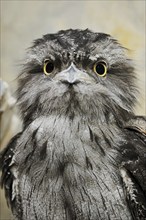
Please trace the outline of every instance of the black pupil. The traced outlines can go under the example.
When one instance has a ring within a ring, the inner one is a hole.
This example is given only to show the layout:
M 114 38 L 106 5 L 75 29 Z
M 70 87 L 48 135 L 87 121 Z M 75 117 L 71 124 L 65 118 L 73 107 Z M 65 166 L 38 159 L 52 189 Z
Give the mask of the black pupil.
M 46 65 L 46 71 L 47 73 L 51 73 L 54 69 L 54 64 L 52 62 L 48 62 Z
M 103 75 L 105 72 L 105 68 L 103 64 L 101 63 L 100 63 L 96 65 L 96 71 L 99 75 Z

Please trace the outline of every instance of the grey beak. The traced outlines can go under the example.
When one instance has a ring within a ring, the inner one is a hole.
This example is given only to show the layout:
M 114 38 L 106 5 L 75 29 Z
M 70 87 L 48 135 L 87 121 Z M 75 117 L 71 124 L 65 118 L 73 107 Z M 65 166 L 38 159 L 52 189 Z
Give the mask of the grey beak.
M 76 84 L 82 81 L 83 81 L 83 79 L 87 74 L 83 71 L 81 71 L 77 68 L 76 67 L 73 62 L 72 64 L 71 62 L 71 65 L 65 70 L 57 74 L 54 78 L 55 79 L 56 79 L 64 83 L 69 84 Z
M 68 83 L 73 84 L 77 82 L 79 77 L 78 75 L 79 71 L 75 66 L 73 63 L 72 63 L 69 68 L 65 71 L 66 73 L 66 79 Z

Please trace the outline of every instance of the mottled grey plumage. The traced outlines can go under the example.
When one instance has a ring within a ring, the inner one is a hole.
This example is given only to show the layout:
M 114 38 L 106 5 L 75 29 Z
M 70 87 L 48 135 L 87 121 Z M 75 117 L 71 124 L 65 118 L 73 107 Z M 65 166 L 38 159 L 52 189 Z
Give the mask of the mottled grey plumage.
M 23 70 L 19 77 L 18 100 L 24 125 L 23 131 L 13 138 L 1 156 L 2 174 L 2 184 L 5 188 L 6 196 L 16 220 L 22 220 L 133 220 L 146 220 L 146 118 L 134 116 L 133 109 L 136 99 L 135 73 L 132 61 L 126 57 L 124 48 L 109 35 L 101 33 L 94 33 L 88 30 L 67 30 L 53 34 L 49 34 L 35 41 L 33 45 L 28 51 Z M 103 62 L 107 67 L 107 74 L 103 77 L 95 73 L 94 67 L 97 62 Z M 50 60 L 52 66 L 48 66 L 50 72 L 49 76 L 43 73 L 44 60 Z

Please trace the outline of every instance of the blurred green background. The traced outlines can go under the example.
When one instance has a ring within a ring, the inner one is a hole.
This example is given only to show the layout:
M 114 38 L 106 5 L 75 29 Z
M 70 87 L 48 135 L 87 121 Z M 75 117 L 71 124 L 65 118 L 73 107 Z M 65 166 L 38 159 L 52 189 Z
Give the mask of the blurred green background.
M 15 91 L 17 84 L 16 78 L 20 70 L 19 64 L 21 63 L 25 53 L 25 49 L 29 47 L 34 39 L 38 38 L 47 33 L 53 33 L 61 29 L 76 28 L 84 29 L 88 28 L 97 32 L 104 32 L 110 34 L 116 38 L 126 47 L 130 49 L 129 56 L 135 60 L 136 70 L 138 78 L 137 84 L 140 89 L 139 103 L 137 105 L 135 111 L 138 115 L 146 114 L 146 109 L 145 102 L 146 98 L 145 89 L 146 85 L 145 70 L 145 28 L 146 24 L 145 15 L 145 0 L 129 0 L 123 1 L 125 0 L 91 1 L 62 1 L 64 0 L 56 1 L 46 1 L 42 0 L 38 1 L 32 0 L 19 1 L 11 0 L 2 0 L 1 3 L 1 78 L 9 83 L 12 93 Z M 2 193 L 1 192 L 0 211 L 0 220 L 6 220 L 11 219 L 10 211 L 8 210 Z M 9 140 L 11 134 L 7 139 Z

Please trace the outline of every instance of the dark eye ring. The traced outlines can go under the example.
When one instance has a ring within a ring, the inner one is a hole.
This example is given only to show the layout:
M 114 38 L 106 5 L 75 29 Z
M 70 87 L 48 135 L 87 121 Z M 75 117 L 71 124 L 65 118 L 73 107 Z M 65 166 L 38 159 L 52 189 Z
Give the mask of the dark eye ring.
M 107 73 L 107 64 L 103 61 L 101 62 L 95 63 L 93 69 L 94 72 L 98 75 L 104 77 Z
M 49 75 L 54 71 L 55 66 L 53 62 L 48 60 L 45 60 L 44 63 L 43 70 L 44 74 L 48 76 Z

